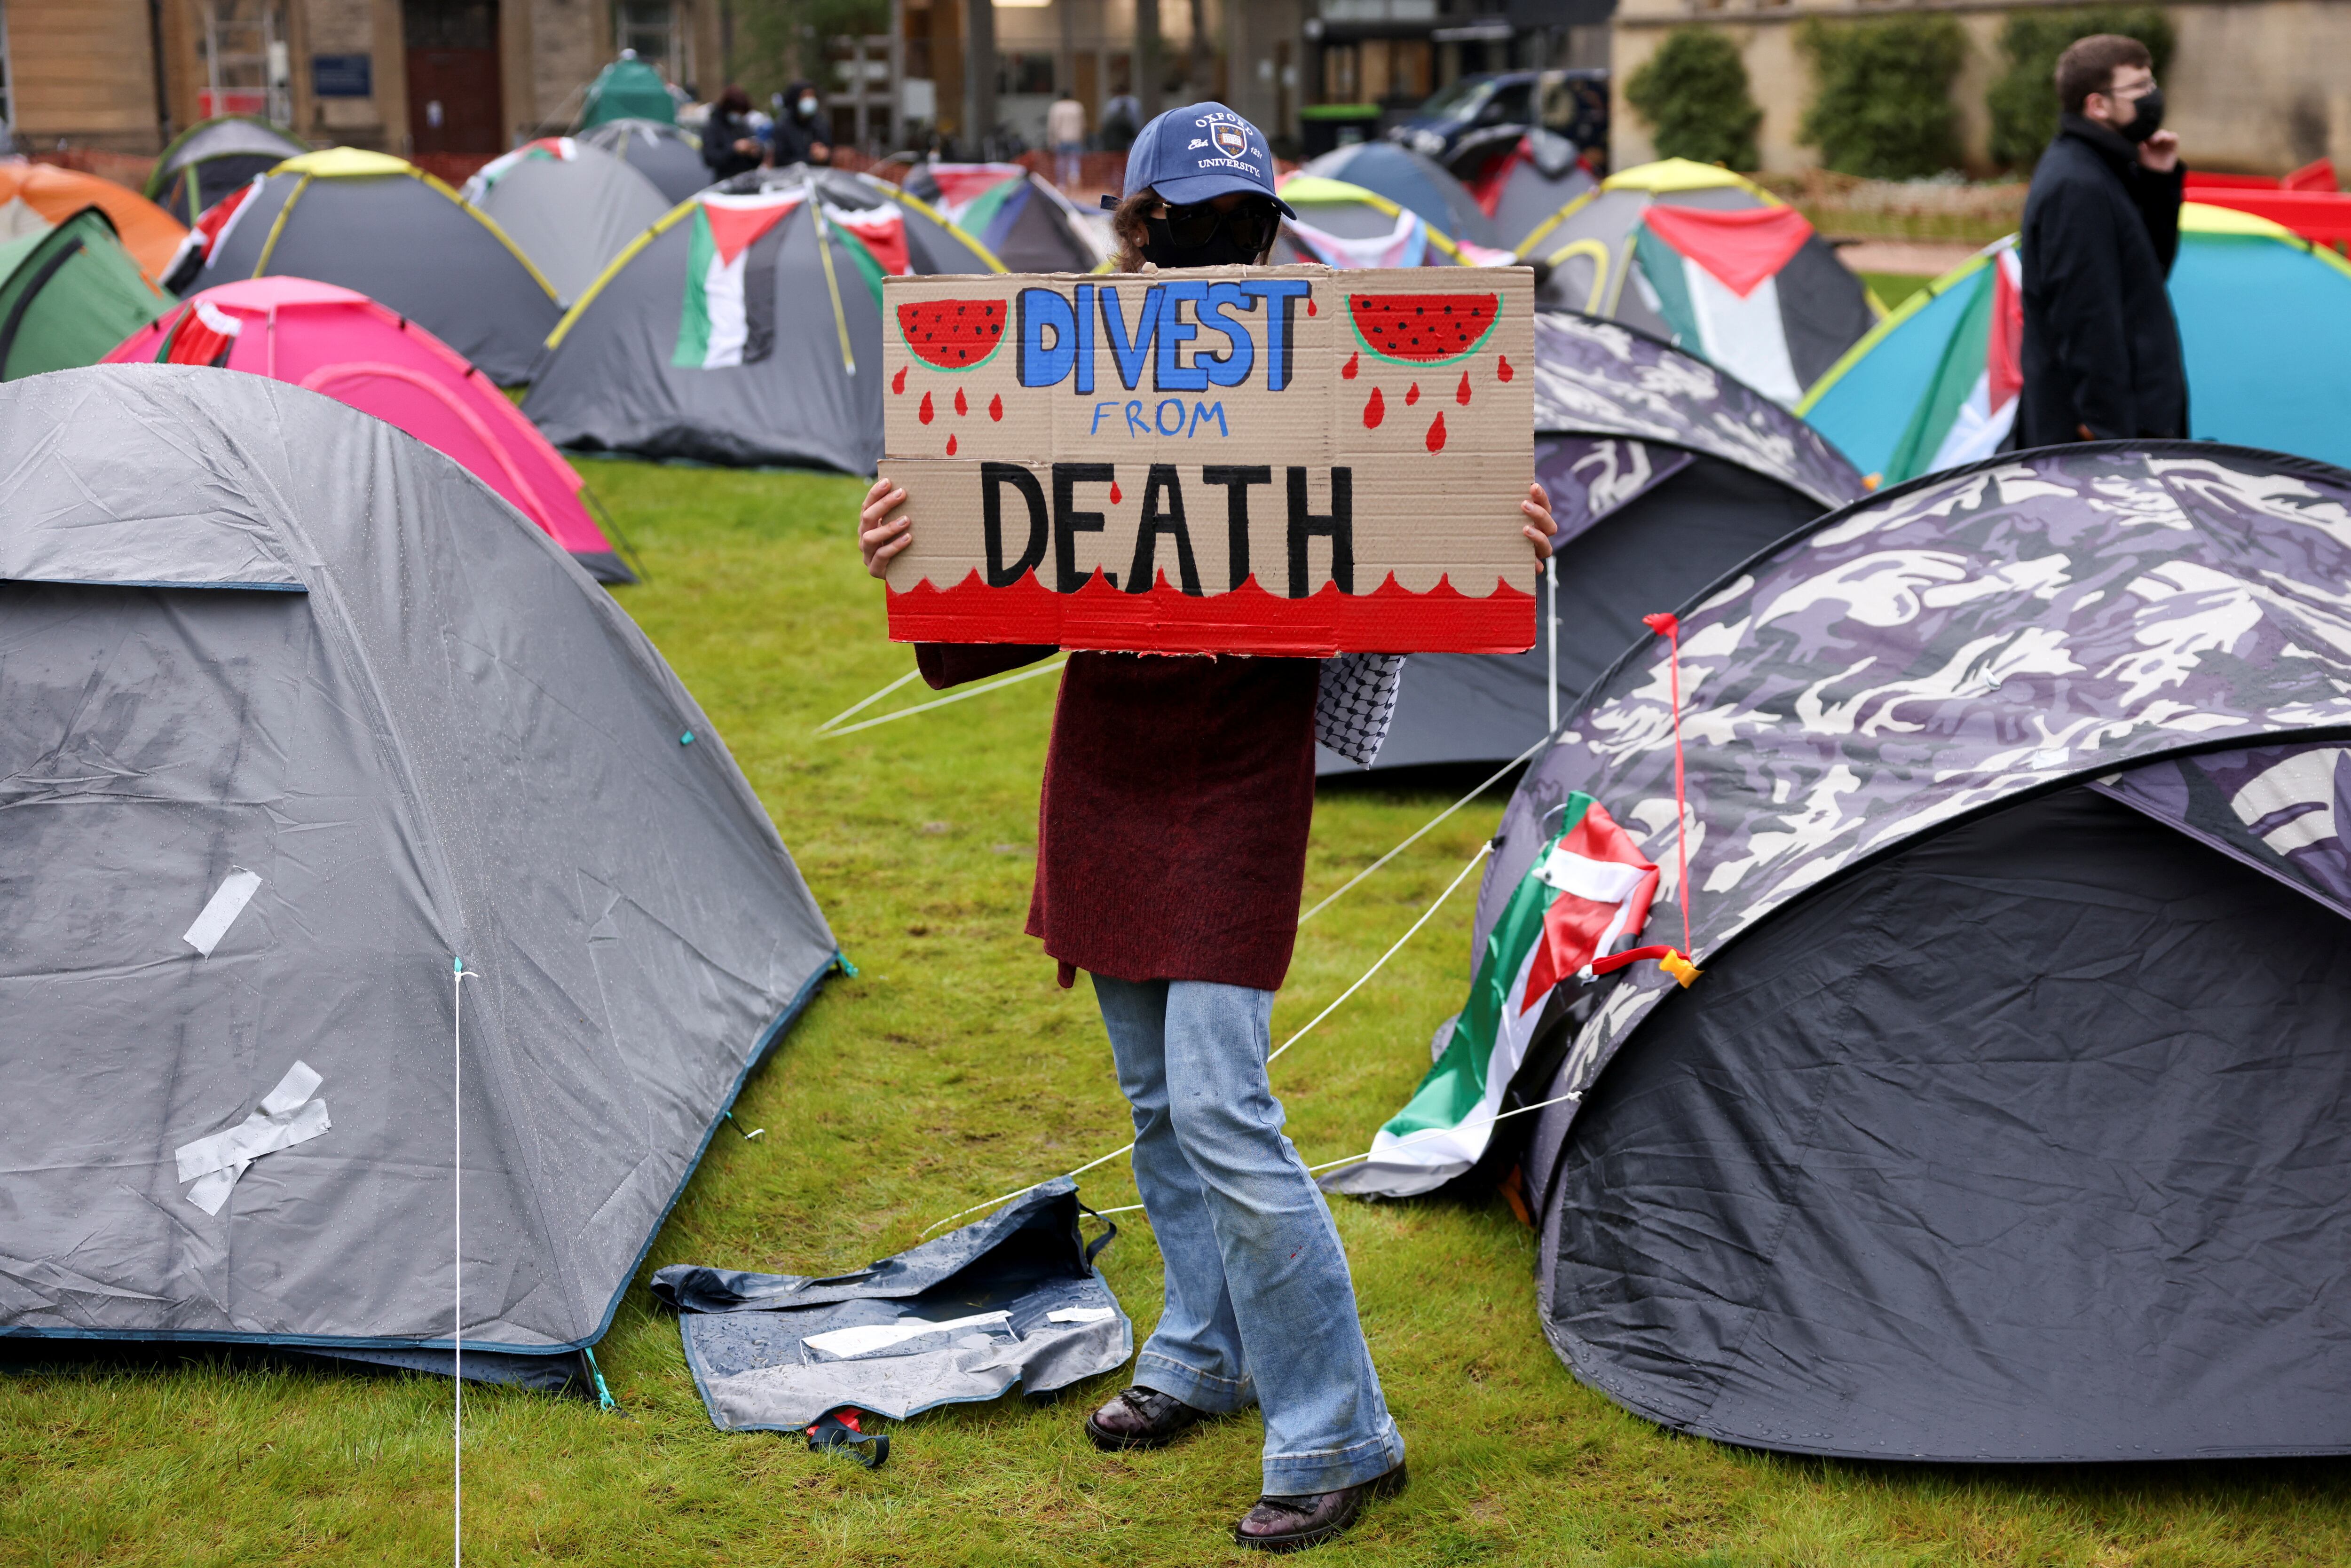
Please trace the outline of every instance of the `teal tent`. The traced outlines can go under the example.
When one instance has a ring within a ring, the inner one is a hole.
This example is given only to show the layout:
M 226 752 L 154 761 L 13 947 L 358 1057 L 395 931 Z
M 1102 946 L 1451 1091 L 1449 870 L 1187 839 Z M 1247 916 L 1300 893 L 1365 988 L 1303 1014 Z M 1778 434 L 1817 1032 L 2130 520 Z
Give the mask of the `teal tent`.
M 641 119 L 663 124 L 674 124 L 676 102 L 658 70 L 638 58 L 633 50 L 623 50 L 619 57 L 604 68 L 588 88 L 579 126 L 581 131 L 615 119 Z
M 2182 210 L 2180 246 L 2169 283 L 2189 372 L 2190 435 L 2346 464 L 2351 458 L 2351 262 L 2256 214 L 2190 202 Z M 1991 455 L 2006 441 L 2016 407 L 2022 259 L 2012 237 L 1994 245 L 1907 300 L 1821 378 L 1796 409 L 1864 471 L 1888 484 Z

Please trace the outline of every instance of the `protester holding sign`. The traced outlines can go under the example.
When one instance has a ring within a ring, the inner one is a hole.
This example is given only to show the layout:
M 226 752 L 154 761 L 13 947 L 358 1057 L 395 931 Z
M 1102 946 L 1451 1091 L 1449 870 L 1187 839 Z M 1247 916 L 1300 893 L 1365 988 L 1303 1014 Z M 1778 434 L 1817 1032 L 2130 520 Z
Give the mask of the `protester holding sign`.
M 1165 1308 L 1128 1388 L 1087 1417 L 1088 1434 L 1105 1450 L 1159 1448 L 1204 1419 L 1259 1404 L 1265 1422 L 1262 1495 L 1234 1530 L 1240 1546 L 1280 1551 L 1326 1542 L 1349 1528 L 1368 1499 L 1403 1487 L 1405 1445 L 1387 1410 L 1357 1318 L 1350 1274 L 1325 1202 L 1286 1137 L 1267 1071 L 1271 1007 L 1291 956 L 1312 810 L 1321 659 L 1073 653 L 1063 674 L 1041 800 L 1038 872 L 1027 928 L 1060 963 L 1062 985 L 1091 974 L 1135 1128 L 1134 1175 L 1165 1261 Z M 1143 128 L 1113 221 L 1127 273 L 1262 263 L 1282 212 L 1263 134 L 1221 103 L 1174 109 Z M 1053 646 L 925 644 L 915 650 L 925 680 L 942 688 L 1046 658 Z M 883 578 L 913 538 L 905 489 L 885 474 L 868 493 L 859 538 L 869 572 Z M 1548 557 L 1553 525 L 1542 488 L 1531 485 L 1515 512 L 1533 562 Z M 1326 564 L 1337 545 L 1326 528 L 1314 548 Z M 1165 587 L 1176 562 L 1147 574 Z M 1344 723 L 1326 698 L 1323 724 Z

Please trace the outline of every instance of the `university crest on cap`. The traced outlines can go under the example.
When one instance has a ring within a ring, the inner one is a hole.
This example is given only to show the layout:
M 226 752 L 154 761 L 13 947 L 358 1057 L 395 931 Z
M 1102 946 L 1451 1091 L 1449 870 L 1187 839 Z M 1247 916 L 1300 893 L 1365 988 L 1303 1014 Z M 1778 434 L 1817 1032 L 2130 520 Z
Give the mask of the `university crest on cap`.
M 1227 121 L 1218 121 L 1211 127 L 1210 134 L 1217 150 L 1232 159 L 1245 157 L 1248 151 L 1248 135 L 1244 127 Z

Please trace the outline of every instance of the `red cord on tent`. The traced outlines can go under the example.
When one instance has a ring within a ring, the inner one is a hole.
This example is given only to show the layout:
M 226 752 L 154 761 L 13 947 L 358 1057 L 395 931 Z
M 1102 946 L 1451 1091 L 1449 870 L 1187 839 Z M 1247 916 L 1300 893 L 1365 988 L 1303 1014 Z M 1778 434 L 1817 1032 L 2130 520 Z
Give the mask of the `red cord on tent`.
M 1667 947 L 1662 956 L 1645 948 L 1635 953 L 1658 957 L 1662 967 L 1686 988 L 1699 972 L 1688 956 L 1692 946 L 1687 845 L 1686 777 L 1678 674 L 1678 619 L 1673 613 L 1657 613 L 1644 617 L 1644 625 L 1669 640 L 1669 674 L 1674 735 L 1675 768 L 1675 801 L 1677 808 L 1677 888 L 1684 928 L 1684 942 L 1678 953 Z M 1619 959 L 1629 959 L 1634 954 L 1618 955 Z

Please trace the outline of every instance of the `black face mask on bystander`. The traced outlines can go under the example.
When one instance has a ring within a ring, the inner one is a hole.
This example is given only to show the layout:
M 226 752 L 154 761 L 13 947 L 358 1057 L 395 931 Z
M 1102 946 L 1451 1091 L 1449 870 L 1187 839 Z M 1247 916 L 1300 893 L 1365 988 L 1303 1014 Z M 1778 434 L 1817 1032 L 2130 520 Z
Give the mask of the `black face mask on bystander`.
M 2137 99 L 2135 117 L 2129 123 L 2115 127 L 2121 136 L 2134 143 L 2143 143 L 2162 128 L 2165 104 L 2162 89 L 2156 86 Z

